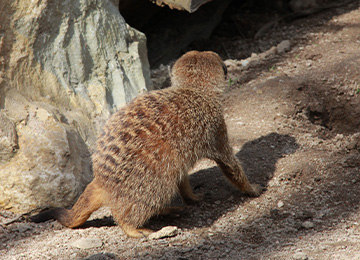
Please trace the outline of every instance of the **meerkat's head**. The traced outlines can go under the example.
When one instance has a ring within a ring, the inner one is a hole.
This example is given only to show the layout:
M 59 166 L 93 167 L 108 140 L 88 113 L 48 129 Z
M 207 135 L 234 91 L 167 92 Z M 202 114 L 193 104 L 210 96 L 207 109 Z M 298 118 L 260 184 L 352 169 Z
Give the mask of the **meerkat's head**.
M 225 77 L 227 72 L 226 67 L 219 55 L 213 52 L 209 51 L 204 52 L 194 51 L 190 51 L 185 54 L 176 61 L 172 69 L 171 76 L 171 81 L 173 86 L 182 87 L 187 87 L 202 88 L 214 90 L 219 91 L 223 91 L 225 84 Z

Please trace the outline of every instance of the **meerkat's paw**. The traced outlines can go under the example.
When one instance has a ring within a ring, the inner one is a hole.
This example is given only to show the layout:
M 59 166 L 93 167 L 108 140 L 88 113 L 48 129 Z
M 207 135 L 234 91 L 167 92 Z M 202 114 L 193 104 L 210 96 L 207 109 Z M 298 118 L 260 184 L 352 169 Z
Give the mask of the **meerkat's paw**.
M 148 237 L 150 234 L 154 232 L 153 230 L 145 228 L 137 228 L 131 225 L 126 224 L 122 224 L 121 226 L 123 230 L 129 237 L 138 238 Z
M 194 194 L 194 197 L 193 195 L 192 200 L 196 202 L 201 201 L 203 200 L 205 196 L 203 195 L 205 194 L 199 193 L 198 194 Z
M 251 196 L 256 197 L 260 196 L 263 190 L 263 187 L 261 185 L 257 184 L 251 184 L 251 190 L 247 191 L 246 193 Z
M 182 207 L 178 206 L 180 207 L 168 207 L 163 209 L 159 214 L 160 215 L 168 215 L 172 213 L 178 213 L 182 212 L 185 208 L 186 207 Z
M 185 203 L 188 204 L 194 204 L 203 200 L 204 198 L 204 194 L 200 193 L 201 194 L 196 194 L 192 193 L 191 196 L 189 196 L 183 197 Z
M 143 228 L 139 228 L 139 229 L 126 230 L 126 232 L 124 229 L 125 232 L 129 237 L 138 238 L 148 237 L 150 234 L 154 233 L 154 231 L 150 229 Z

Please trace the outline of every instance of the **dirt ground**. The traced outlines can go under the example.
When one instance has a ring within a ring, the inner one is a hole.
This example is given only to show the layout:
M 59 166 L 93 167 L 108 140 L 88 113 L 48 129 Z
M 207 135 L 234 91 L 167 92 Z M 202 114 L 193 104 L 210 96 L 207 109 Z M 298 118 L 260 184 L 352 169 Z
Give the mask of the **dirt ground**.
M 189 206 L 181 213 L 152 219 L 147 226 L 156 230 L 169 225 L 177 226 L 181 231 L 174 237 L 156 240 L 130 239 L 115 225 L 106 209 L 100 210 L 82 228 L 68 229 L 53 221 L 39 224 L 30 223 L 9 212 L 0 211 L 0 255 L 1 259 L 182 259 L 360 259 L 360 50 L 360 2 L 356 1 L 348 5 L 291 21 L 278 23 L 261 38 L 251 42 L 238 38 L 223 43 L 232 61 L 228 61 L 229 67 L 229 87 L 224 99 L 226 119 L 232 145 L 251 181 L 261 183 L 266 189 L 259 198 L 248 198 L 231 186 L 212 162 L 202 160 L 192 172 L 191 183 L 196 193 L 205 193 L 205 200 L 196 205 Z M 290 40 L 290 51 L 278 54 L 252 56 L 255 61 L 245 69 L 237 59 L 240 50 L 266 50 L 283 40 Z M 78 248 L 72 244 L 82 238 L 94 238 L 98 243 L 87 249 Z

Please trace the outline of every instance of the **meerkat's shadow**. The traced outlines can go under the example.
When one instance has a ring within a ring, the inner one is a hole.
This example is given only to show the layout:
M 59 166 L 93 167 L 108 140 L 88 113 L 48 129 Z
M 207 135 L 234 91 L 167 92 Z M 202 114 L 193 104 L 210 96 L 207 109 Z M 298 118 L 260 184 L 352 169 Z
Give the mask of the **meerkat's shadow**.
M 209 226 L 222 215 L 244 201 L 249 198 L 230 184 L 223 175 L 218 167 L 213 167 L 196 172 L 190 176 L 190 181 L 195 193 L 204 193 L 204 200 L 194 205 L 187 206 L 183 212 L 166 216 L 152 218 L 147 225 L 153 229 L 157 229 L 167 225 L 176 225 L 181 228 L 188 228 Z M 275 133 L 270 134 L 245 143 L 240 151 L 236 153 L 237 158 L 241 161 L 243 168 L 251 183 L 257 183 L 261 185 L 266 189 L 267 184 L 272 177 L 276 169 L 276 164 L 279 159 L 289 154 L 293 154 L 298 148 L 295 138 L 288 135 L 283 135 Z M 176 198 L 174 203 L 178 204 L 180 199 Z
M 287 155 L 295 153 L 299 146 L 296 142 L 295 138 L 288 135 L 282 135 L 275 133 L 271 133 L 271 134 L 264 136 L 249 142 L 245 143 L 241 150 L 236 154 L 240 161 L 246 174 L 249 178 L 251 182 L 258 183 L 266 187 L 268 182 L 273 176 L 276 169 L 276 164 L 278 160 Z

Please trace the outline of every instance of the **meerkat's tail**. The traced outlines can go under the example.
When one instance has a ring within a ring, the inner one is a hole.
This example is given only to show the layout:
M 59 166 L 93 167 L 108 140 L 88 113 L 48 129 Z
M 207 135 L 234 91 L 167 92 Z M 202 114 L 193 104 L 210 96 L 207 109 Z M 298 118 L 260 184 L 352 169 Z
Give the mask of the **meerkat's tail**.
M 98 185 L 94 179 L 86 188 L 77 201 L 74 206 L 70 209 L 60 208 L 56 208 L 45 211 L 38 214 L 30 218 L 33 222 L 37 223 L 46 221 L 51 219 L 55 219 L 63 225 L 68 227 L 73 228 L 77 227 L 85 223 L 92 213 L 101 207 L 105 201 L 104 197 L 104 193 L 102 189 Z

